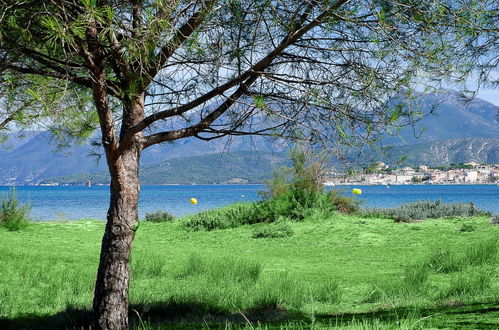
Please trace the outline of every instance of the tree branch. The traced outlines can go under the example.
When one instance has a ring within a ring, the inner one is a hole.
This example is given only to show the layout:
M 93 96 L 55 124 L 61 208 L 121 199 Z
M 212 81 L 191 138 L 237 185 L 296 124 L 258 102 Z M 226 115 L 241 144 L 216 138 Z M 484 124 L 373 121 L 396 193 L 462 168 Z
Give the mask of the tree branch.
M 334 11 L 350 0 L 339 0 L 330 8 L 322 13 L 305 26 L 301 26 L 297 29 L 290 32 L 278 46 L 263 58 L 242 74 L 236 77 L 230 81 L 218 87 L 190 102 L 175 108 L 155 113 L 145 118 L 135 126 L 131 128 L 129 134 L 134 134 L 143 130 L 156 121 L 182 114 L 208 101 L 214 97 L 222 94 L 226 91 L 236 86 L 246 80 L 259 75 L 259 72 L 263 72 L 272 62 L 275 58 L 282 54 L 285 49 L 294 43 L 305 34 L 322 23 Z M 300 17 L 299 23 L 303 24 L 308 19 L 307 12 Z
M 145 69 L 144 88 L 148 88 L 147 87 L 157 74 L 163 67 L 172 55 L 184 41 L 188 39 L 203 22 L 207 12 L 216 2 L 215 0 L 211 0 L 204 4 L 197 12 L 193 14 L 185 24 L 179 28 L 168 44 L 162 48 L 156 58 L 154 65 Z

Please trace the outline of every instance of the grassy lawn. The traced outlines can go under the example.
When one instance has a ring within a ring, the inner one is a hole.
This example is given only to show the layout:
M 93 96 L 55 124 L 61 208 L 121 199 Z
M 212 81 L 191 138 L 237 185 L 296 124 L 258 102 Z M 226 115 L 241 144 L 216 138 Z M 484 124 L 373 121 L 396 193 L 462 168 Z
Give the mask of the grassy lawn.
M 268 224 L 248 225 L 231 229 L 207 231 L 186 230 L 179 221 L 163 223 L 141 223 L 137 232 L 132 259 L 133 276 L 130 289 L 131 323 L 135 328 L 156 329 L 217 327 L 226 328 L 248 327 L 317 328 L 415 329 L 422 328 L 499 328 L 499 278 L 498 255 L 499 226 L 490 225 L 488 218 L 427 220 L 423 222 L 399 223 L 387 219 L 363 218 L 338 214 L 331 217 L 312 216 L 300 222 L 290 222 L 293 236 L 282 238 L 251 238 L 255 229 Z M 0 328 L 59 328 L 84 326 L 88 320 L 104 223 L 89 221 L 35 223 L 20 232 L 10 232 L 0 227 Z

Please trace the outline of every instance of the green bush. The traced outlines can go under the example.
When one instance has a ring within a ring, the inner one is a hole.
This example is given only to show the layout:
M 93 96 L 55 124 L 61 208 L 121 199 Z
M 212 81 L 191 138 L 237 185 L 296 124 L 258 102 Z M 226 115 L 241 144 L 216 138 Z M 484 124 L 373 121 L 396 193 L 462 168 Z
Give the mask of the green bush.
M 352 196 L 352 197 L 345 196 L 341 191 L 334 189 L 330 189 L 327 194 L 331 203 L 337 211 L 348 214 L 357 213 L 360 209 L 361 201 Z
M 0 225 L 11 231 L 17 231 L 26 228 L 29 224 L 29 220 L 28 215 L 31 209 L 30 205 L 20 205 L 17 196 L 16 190 L 13 188 L 9 190 L 9 194 L 1 196 L 0 207 Z
M 289 237 L 293 235 L 294 233 L 291 227 L 287 223 L 283 222 L 276 222 L 276 223 L 264 225 L 255 229 L 252 235 L 253 238 L 278 238 Z
M 153 213 L 146 213 L 145 217 L 145 221 L 152 222 L 167 222 L 172 221 L 176 218 L 173 215 L 167 212 L 162 210 L 159 210 Z
M 491 218 L 491 223 L 494 225 L 499 225 L 499 215 L 496 215 Z
M 420 201 L 417 202 L 405 204 L 395 208 L 389 209 L 376 208 L 363 211 L 361 215 L 365 217 L 378 217 L 391 218 L 398 222 L 406 222 L 418 220 L 441 218 L 464 217 L 483 216 L 490 215 L 490 212 L 484 211 L 477 208 L 471 203 L 442 203 L 439 201 Z
M 283 166 L 273 171 L 273 175 L 272 179 L 265 181 L 266 189 L 257 193 L 265 199 L 271 199 L 279 196 L 285 193 L 289 190 L 288 174 L 289 170 L 287 167 Z
M 234 204 L 221 208 L 200 212 L 196 214 L 188 216 L 184 218 L 184 226 L 193 230 L 206 230 L 225 229 L 232 228 L 246 224 L 252 224 L 260 221 L 259 220 L 258 212 L 256 204 L 252 203 L 242 203 L 240 204 Z
M 219 209 L 202 212 L 185 218 L 186 227 L 196 230 L 210 230 L 231 228 L 246 224 L 278 222 L 281 218 L 298 221 L 317 212 L 331 212 L 336 210 L 346 213 L 352 213 L 358 211 L 360 203 L 353 198 L 343 196 L 340 192 L 333 190 L 326 192 L 324 185 L 324 161 L 314 154 L 302 148 L 298 148 L 289 153 L 293 164 L 290 168 L 282 167 L 275 171 L 272 179 L 266 182 L 266 190 L 258 192 L 265 200 L 251 204 L 235 204 Z
M 476 230 L 476 226 L 474 224 L 470 223 L 463 223 L 459 229 L 460 232 L 472 232 Z

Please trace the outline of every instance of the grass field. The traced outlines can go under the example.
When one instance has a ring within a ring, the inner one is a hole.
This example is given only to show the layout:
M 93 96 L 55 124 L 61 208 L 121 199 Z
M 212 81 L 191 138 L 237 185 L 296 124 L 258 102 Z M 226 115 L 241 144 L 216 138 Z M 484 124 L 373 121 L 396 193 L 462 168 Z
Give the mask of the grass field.
M 200 328 L 345 328 L 358 329 L 499 328 L 499 280 L 498 254 L 499 226 L 491 225 L 486 217 L 467 219 L 436 219 L 410 223 L 396 223 L 392 220 L 376 218 L 372 219 L 337 214 L 326 218 L 316 215 L 299 222 L 288 223 L 293 236 L 278 238 L 253 238 L 255 230 L 268 224 L 249 225 L 231 229 L 207 231 L 189 231 L 179 221 L 162 223 L 141 223 L 137 232 L 132 259 L 133 276 L 130 291 L 130 314 L 132 327 L 145 329 Z M 101 239 L 104 223 L 88 221 L 34 223 L 21 231 L 11 232 L 0 227 L 0 328 L 81 328 L 88 324 Z

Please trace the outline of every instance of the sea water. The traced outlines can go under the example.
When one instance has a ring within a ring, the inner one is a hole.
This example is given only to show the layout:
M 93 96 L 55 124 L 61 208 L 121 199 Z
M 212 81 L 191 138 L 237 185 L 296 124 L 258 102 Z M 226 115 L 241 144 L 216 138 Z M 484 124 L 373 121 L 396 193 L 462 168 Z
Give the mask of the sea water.
M 145 214 L 159 210 L 165 210 L 177 216 L 193 213 L 226 205 L 237 202 L 244 202 L 257 201 L 261 199 L 258 192 L 263 189 L 264 185 L 174 185 L 170 186 L 142 186 L 139 203 L 139 215 L 142 219 Z M 95 219 L 105 220 L 109 201 L 109 186 L 20 186 L 16 188 L 19 200 L 23 203 L 28 203 L 32 206 L 31 215 L 32 219 L 38 221 L 55 220 Z M 499 186 L 493 185 L 405 185 L 401 186 L 354 186 L 362 190 L 362 195 L 355 197 L 363 200 L 363 207 L 394 207 L 404 203 L 422 200 L 440 200 L 444 202 L 457 202 L 474 203 L 476 207 L 499 214 Z M 348 195 L 352 195 L 351 190 L 353 186 L 334 188 L 342 190 Z M 9 187 L 0 186 L 0 194 L 5 196 L 9 191 Z M 192 196 L 198 200 L 198 204 L 192 205 L 189 200 Z

